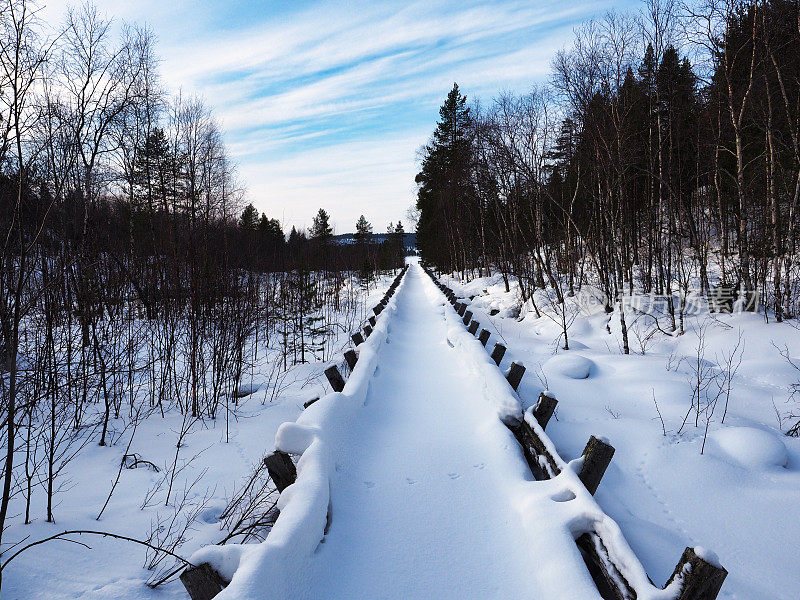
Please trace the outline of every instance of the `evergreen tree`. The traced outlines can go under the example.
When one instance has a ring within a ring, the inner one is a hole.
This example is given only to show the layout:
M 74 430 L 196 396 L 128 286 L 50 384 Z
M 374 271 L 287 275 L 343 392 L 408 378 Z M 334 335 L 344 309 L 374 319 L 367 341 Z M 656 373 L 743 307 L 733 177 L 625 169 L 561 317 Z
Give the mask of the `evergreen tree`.
M 331 241 L 333 232 L 330 222 L 330 216 L 324 209 L 320 208 L 316 216 L 314 217 L 310 231 L 310 238 L 315 241 L 321 244 L 325 244 Z
M 252 203 L 246 206 L 241 215 L 239 223 L 240 228 L 246 231 L 255 231 L 258 226 L 258 212 Z
M 362 245 L 370 241 L 373 233 L 372 225 L 366 220 L 363 214 L 362 214 L 356 223 L 356 230 L 354 236 L 356 243 Z
M 417 205 L 420 215 L 417 231 L 417 243 L 422 252 L 433 262 L 455 268 L 464 268 L 462 254 L 454 249 L 469 245 L 474 224 L 469 220 L 476 211 L 470 173 L 473 121 L 465 98 L 455 83 L 439 111 L 440 118 L 431 141 L 425 148 L 422 169 L 415 179 L 418 186 Z

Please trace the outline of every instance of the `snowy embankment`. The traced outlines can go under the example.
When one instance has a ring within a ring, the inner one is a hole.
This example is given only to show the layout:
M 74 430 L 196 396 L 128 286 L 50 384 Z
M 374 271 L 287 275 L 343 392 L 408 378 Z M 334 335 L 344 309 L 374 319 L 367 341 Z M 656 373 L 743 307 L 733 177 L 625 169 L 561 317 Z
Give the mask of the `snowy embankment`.
M 791 357 L 800 358 L 800 334 L 791 324 L 766 323 L 762 314 L 712 315 L 706 312 L 687 317 L 683 336 L 654 331 L 653 318 L 628 314 L 632 355 L 622 355 L 618 313 L 606 314 L 601 307 L 583 303 L 575 307 L 575 318 L 569 329 L 570 350 L 565 352 L 559 324 L 544 314 L 542 300 L 538 319 L 530 302 L 520 303 L 513 278 L 508 293 L 499 275 L 465 283 L 443 276 L 491 335 L 487 348 L 499 342 L 509 348 L 501 366 L 524 361 L 528 370 L 518 391 L 526 407 L 545 389 L 559 400 L 556 417 L 548 426 L 548 434 L 562 457 L 579 456 L 590 434 L 606 437 L 618 449 L 594 499 L 619 526 L 649 575 L 658 583 L 667 580 L 684 546 L 712 547 L 729 572 L 720 597 L 753 600 L 794 600 L 800 583 L 800 563 L 794 550 L 800 535 L 800 440 L 782 435 L 787 426 L 784 415 L 797 407 L 787 404 L 792 385 L 800 378 L 778 351 L 786 348 Z M 740 366 L 732 375 L 730 398 L 720 397 L 715 410 L 706 410 L 705 399 L 717 395 L 717 383 L 706 375 L 727 371 L 727 358 L 734 352 L 741 333 Z M 686 418 L 696 391 L 698 369 L 707 391 L 698 419 L 695 410 Z
M 266 540 L 260 544 L 245 544 L 204 547 L 189 559 L 194 564 L 209 563 L 230 585 L 217 597 L 249 599 L 261 597 L 288 598 L 295 590 L 296 580 L 286 577 L 286 573 L 300 573 L 323 537 L 327 523 L 330 501 L 330 479 L 335 463 L 331 441 L 357 414 L 366 397 L 370 380 L 378 366 L 378 354 L 388 335 L 389 323 L 396 308 L 396 293 L 378 317 L 370 336 L 357 347 L 358 360 L 348 379 L 342 392 L 332 392 L 306 408 L 296 421 L 283 423 L 278 429 L 275 439 L 275 449 L 300 457 L 297 466 L 297 480 L 281 493 L 277 507 L 281 512 Z M 402 290 L 405 278 L 397 290 Z
M 132 428 L 126 410 L 109 424 L 111 444 L 100 447 L 95 436 L 61 471 L 61 489 L 56 496 L 55 523 L 45 523 L 43 486 L 34 487 L 32 523 L 23 525 L 24 505 L 18 495 L 9 509 L 18 520 L 3 533 L 9 545 L 25 540 L 25 544 L 67 530 L 107 531 L 169 547 L 186 559 L 202 546 L 219 543 L 230 531 L 232 519 L 223 517 L 232 500 L 240 494 L 271 445 L 280 424 L 298 418 L 306 401 L 324 395 L 330 388 L 322 372 L 332 363 L 319 361 L 293 365 L 282 371 L 280 337 L 273 335 L 272 343 L 242 376 L 242 392 L 251 391 L 215 419 L 193 420 L 174 409 L 166 410 L 163 418 L 158 411 Z M 170 556 L 154 568 L 149 568 L 152 557 L 139 545 L 100 536 L 75 536 L 76 540 L 89 546 L 55 540 L 24 551 L 3 569 L 3 600 L 60 599 L 105 600 L 187 600 L 186 590 L 177 577 L 153 590 L 145 584 L 163 569 L 173 569 Z M 341 292 L 353 287 L 357 308 L 332 315 L 341 334 L 331 341 L 330 348 L 337 360 L 350 341 L 347 334 L 354 318 L 366 318 L 392 281 L 387 275 L 365 289 L 356 281 Z M 142 461 L 137 468 L 119 468 L 125 453 L 136 455 Z M 266 481 L 264 512 L 277 496 Z M 117 485 L 100 519 L 96 519 L 118 477 Z M 185 431 L 180 448 L 175 448 L 180 434 Z M 171 495 L 166 495 L 171 480 Z
M 342 393 L 328 395 L 310 407 L 295 423 L 282 424 L 276 436 L 276 448 L 300 456 L 297 481 L 285 489 L 278 504 L 282 512 L 267 540 L 258 546 L 211 547 L 194 554 L 192 562 L 208 562 L 232 582 L 218 597 L 233 600 L 324 598 L 496 598 L 523 597 L 600 599 L 574 539 L 586 532 L 600 532 L 617 566 L 644 600 L 674 598 L 678 583 L 663 591 L 652 586 L 616 524 L 603 512 L 578 478 L 582 460 L 558 463 L 562 473 L 548 481 L 534 481 L 519 445 L 508 427 L 528 418 L 512 388 L 424 273 L 414 265 L 360 352 L 358 364 Z
M 654 587 L 616 522 L 606 515 L 578 477 L 583 463 L 583 456 L 567 462 L 560 457 L 556 448 L 533 415 L 533 404 L 523 413 L 520 401 L 497 366 L 478 339 L 465 328 L 461 317 L 449 305 L 444 309 L 448 327 L 448 342 L 462 352 L 465 365 L 476 374 L 476 379 L 485 382 L 483 393 L 487 400 L 493 404 L 502 422 L 512 428 L 522 417 L 534 431 L 556 463 L 559 473 L 551 479 L 538 482 L 531 489 L 525 501 L 524 517 L 534 528 L 545 522 L 561 521 L 561 525 L 575 540 L 586 532 L 599 534 L 611 560 L 640 600 L 667 600 L 675 598 L 682 588 L 679 577 L 664 589 Z M 566 365 L 567 377 L 573 376 L 577 370 L 582 374 L 586 365 L 579 361 L 572 361 Z

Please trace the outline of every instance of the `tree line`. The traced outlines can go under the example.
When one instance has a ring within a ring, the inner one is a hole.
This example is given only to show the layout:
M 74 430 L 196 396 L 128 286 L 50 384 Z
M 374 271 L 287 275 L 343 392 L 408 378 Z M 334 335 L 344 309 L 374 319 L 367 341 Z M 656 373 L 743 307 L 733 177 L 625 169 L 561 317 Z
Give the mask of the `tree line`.
M 551 80 L 524 94 L 503 93 L 486 104 L 470 104 L 455 84 L 440 110 L 440 121 L 426 147 L 417 179 L 418 246 L 424 258 L 444 271 L 458 271 L 469 277 L 499 271 L 509 287 L 509 275 L 514 275 L 523 301 L 531 299 L 534 289 L 553 289 L 558 304 L 588 283 L 601 289 L 607 311 L 612 312 L 625 294 L 650 293 L 665 297 L 669 329 L 680 332 L 690 293 L 753 305 L 757 296 L 778 322 L 798 315 L 798 199 L 800 195 L 800 7 L 791 0 L 701 0 L 687 4 L 668 0 L 646 0 L 637 14 L 609 13 L 576 29 L 573 42 L 553 58 Z M 625 336 L 624 310 L 619 312 Z

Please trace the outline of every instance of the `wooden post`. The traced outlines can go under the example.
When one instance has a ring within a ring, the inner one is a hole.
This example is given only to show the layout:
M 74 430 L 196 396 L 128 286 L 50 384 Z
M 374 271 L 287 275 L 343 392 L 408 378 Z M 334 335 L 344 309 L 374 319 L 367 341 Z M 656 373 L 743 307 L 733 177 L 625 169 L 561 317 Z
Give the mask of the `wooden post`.
M 289 455 L 281 451 L 277 450 L 266 456 L 263 461 L 268 471 L 270 477 L 273 481 L 279 493 L 296 481 L 297 475 L 296 468 Z
M 357 333 L 352 334 L 351 338 L 355 346 L 357 346 L 364 342 L 364 338 L 360 332 L 355 332 Z
M 499 343 L 496 343 L 492 352 L 491 357 L 499 367 L 506 351 L 506 347 Z
M 365 336 L 366 337 L 368 338 L 372 332 L 373 330 L 371 326 L 370 325 L 366 325 L 364 328 Z
M 479 340 L 484 347 L 486 346 L 491 335 L 489 331 L 485 329 L 482 329 L 479 335 Z
M 592 496 L 596 491 L 603 476 L 614 454 L 614 448 L 610 445 L 599 439 L 594 436 L 591 436 L 583 452 L 583 464 L 580 472 L 578 476 Z
M 470 334 L 475 335 L 480 325 L 479 321 L 473 320 L 469 323 L 468 331 Z
M 376 323 L 376 318 L 375 316 L 371 316 L 368 320 L 370 324 L 370 325 L 374 327 Z
M 525 367 L 515 362 L 512 362 L 509 373 L 507 379 L 509 383 L 516 392 L 520 383 L 523 375 L 525 371 Z
M 678 575 L 683 577 L 683 585 L 677 600 L 715 600 L 728 573 L 722 566 L 712 564 L 696 555 L 694 548 L 687 547 L 683 554 L 667 584 L 668 586 Z
M 382 304 L 379 304 L 373 308 L 373 311 L 376 316 L 377 316 L 383 311 L 384 307 Z
M 358 358 L 358 357 L 355 351 L 349 348 L 344 354 L 345 359 L 351 371 L 355 368 Z
M 202 563 L 195 567 L 190 567 L 184 570 L 180 575 L 180 579 L 191 599 L 192 600 L 211 600 L 219 594 L 223 589 L 226 583 L 219 574 L 207 563 Z
M 465 315 L 466 311 L 466 304 L 464 303 L 460 303 L 459 307 L 458 314 L 463 317 Z
M 472 311 L 466 311 L 463 316 L 462 320 L 465 326 L 471 321 L 473 315 Z
M 544 430 L 546 426 L 553 414 L 557 404 L 557 400 L 556 399 L 541 393 L 537 403 L 532 412 L 534 417 L 542 428 Z
M 331 386 L 335 392 L 340 392 L 344 389 L 345 383 L 337 367 L 334 365 L 326 369 L 324 372 Z

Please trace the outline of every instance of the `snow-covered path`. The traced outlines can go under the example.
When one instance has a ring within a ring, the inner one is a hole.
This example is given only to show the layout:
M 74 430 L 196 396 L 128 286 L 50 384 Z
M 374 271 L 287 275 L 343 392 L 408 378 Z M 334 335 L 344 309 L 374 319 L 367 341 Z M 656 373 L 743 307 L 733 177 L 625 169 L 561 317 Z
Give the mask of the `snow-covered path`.
M 524 488 L 534 484 L 514 439 L 503 427 L 483 394 L 479 379 L 465 368 L 458 350 L 449 347 L 443 310 L 452 310 L 418 265 L 413 263 L 397 296 L 397 311 L 392 317 L 385 346 L 380 349 L 379 369 L 372 378 L 364 407 L 333 450 L 337 467 L 331 481 L 330 528 L 296 590 L 298 598 L 358 599 L 473 598 L 578 598 L 588 600 L 598 597 L 568 532 L 543 525 L 534 531 L 523 514 L 531 509 L 524 500 Z

